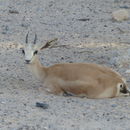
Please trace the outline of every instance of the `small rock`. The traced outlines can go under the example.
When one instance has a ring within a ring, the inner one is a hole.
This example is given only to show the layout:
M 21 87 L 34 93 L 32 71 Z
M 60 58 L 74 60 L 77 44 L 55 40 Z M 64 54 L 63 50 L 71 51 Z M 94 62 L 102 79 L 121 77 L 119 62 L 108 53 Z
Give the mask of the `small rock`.
M 86 113 L 83 113 L 83 116 L 86 116 Z
M 44 109 L 48 109 L 49 107 L 49 105 L 45 103 L 42 103 L 36 102 L 36 107 L 40 107 Z
M 0 92 L 0 94 L 4 94 L 4 92 Z
M 106 113 L 106 115 L 109 115 L 109 113 Z
M 30 26 L 30 24 L 28 23 L 22 23 L 21 26 L 26 28 Z
M 111 107 L 117 107 L 117 105 L 116 104 L 112 104 Z
M 19 79 L 19 81 L 24 81 L 24 79 Z
M 64 60 L 64 57 L 61 57 L 61 60 Z
M 129 18 L 129 14 L 127 10 L 123 9 L 122 9 L 112 12 L 112 18 L 117 21 L 121 21 L 126 20 Z
M 107 119 L 107 121 L 110 121 L 110 119 Z
M 91 19 L 87 18 L 83 18 L 79 19 L 76 20 L 80 21 L 89 21 Z
M 119 118 L 121 119 L 120 120 L 124 119 L 126 117 L 124 116 Z
M 75 127 L 74 123 L 73 125 L 72 123 L 71 127 Z
M 8 67 L 6 70 L 7 71 L 9 71 Z
M 120 6 L 120 8 L 129 9 L 130 7 L 126 5 L 122 6 Z
M 14 14 L 18 14 L 20 13 L 16 10 L 12 10 L 14 9 L 10 10 L 9 9 L 9 13 Z
M 44 130 L 48 130 L 48 127 L 44 127 Z
M 1 104 L 6 104 L 6 102 L 2 101 L 1 100 Z
M 114 0 L 114 4 L 115 3 L 121 2 L 121 0 Z
M 3 29 L 2 34 L 7 34 L 8 30 L 9 32 L 9 27 L 7 26 L 2 26 L 2 31 Z
M 128 70 L 126 70 L 125 73 L 130 73 L 130 69 Z
M 27 106 L 27 104 L 25 103 L 22 105 Z

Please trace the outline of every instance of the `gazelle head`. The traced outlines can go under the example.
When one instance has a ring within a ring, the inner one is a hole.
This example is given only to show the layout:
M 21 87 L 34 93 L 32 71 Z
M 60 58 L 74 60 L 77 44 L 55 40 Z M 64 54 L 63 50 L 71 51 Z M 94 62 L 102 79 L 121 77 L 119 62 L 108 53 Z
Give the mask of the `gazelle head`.
M 26 38 L 25 43 L 26 43 L 24 47 L 22 49 L 22 53 L 24 54 L 25 58 L 25 62 L 26 64 L 30 64 L 33 63 L 34 60 L 39 51 L 45 48 L 49 48 L 47 47 L 52 46 L 51 44 L 52 42 L 57 40 L 58 39 L 54 39 L 50 41 L 49 41 L 45 44 L 41 46 L 39 46 L 36 44 L 37 38 L 37 34 L 35 34 L 34 41 L 31 43 L 28 42 L 28 39 L 29 31 L 26 36 Z
M 38 49 L 36 45 L 37 37 L 36 33 L 35 36 L 33 43 L 29 43 L 28 41 L 28 37 L 29 33 L 27 33 L 25 43 L 26 43 L 23 49 L 22 50 L 23 55 L 24 53 L 25 59 L 25 63 L 28 64 L 32 63 L 34 59 L 38 52 L 38 50 L 36 49 Z

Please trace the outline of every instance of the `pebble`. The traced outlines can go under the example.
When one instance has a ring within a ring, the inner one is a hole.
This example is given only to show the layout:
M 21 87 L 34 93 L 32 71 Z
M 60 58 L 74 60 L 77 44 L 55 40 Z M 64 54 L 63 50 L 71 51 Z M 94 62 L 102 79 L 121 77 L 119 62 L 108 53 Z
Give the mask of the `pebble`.
M 87 18 L 83 18 L 79 19 L 76 20 L 80 21 L 89 21 L 91 19 Z
M 21 26 L 26 28 L 30 26 L 30 24 L 28 23 L 22 23 Z
M 0 94 L 4 94 L 4 92 L 0 92 Z
M 36 102 L 36 107 L 39 107 L 44 109 L 48 109 L 49 107 L 49 105 L 45 103 Z
M 130 7 L 126 5 L 122 6 L 120 6 L 120 8 L 129 9 Z
M 14 14 L 18 14 L 20 13 L 16 10 L 12 10 L 14 9 L 10 10 L 9 9 L 9 13 Z
M 107 121 L 110 121 L 110 119 L 107 119 Z
M 117 107 L 117 105 L 116 104 L 112 104 L 111 107 Z
M 128 70 L 126 70 L 125 73 L 130 73 L 130 69 Z
M 114 0 L 115 3 L 121 2 L 121 0 Z
M 6 102 L 2 101 L 1 104 L 6 104 Z

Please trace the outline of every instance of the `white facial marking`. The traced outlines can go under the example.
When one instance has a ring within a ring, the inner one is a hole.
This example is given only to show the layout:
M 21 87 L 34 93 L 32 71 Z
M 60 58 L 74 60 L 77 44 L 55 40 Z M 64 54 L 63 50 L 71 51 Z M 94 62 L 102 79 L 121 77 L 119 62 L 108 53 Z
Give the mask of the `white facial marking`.
M 33 47 L 29 44 L 29 45 L 26 46 L 24 50 L 25 52 L 25 60 L 29 60 L 31 63 L 33 61 L 34 53 L 33 55 L 34 51 Z

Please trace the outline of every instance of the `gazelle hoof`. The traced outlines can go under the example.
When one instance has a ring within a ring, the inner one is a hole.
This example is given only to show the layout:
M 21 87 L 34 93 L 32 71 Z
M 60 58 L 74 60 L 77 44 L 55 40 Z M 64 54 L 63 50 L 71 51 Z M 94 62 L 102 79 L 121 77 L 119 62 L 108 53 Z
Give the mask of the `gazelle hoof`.
M 64 91 L 63 96 L 67 97 L 68 96 L 73 96 L 75 95 L 69 92 L 65 92 Z

